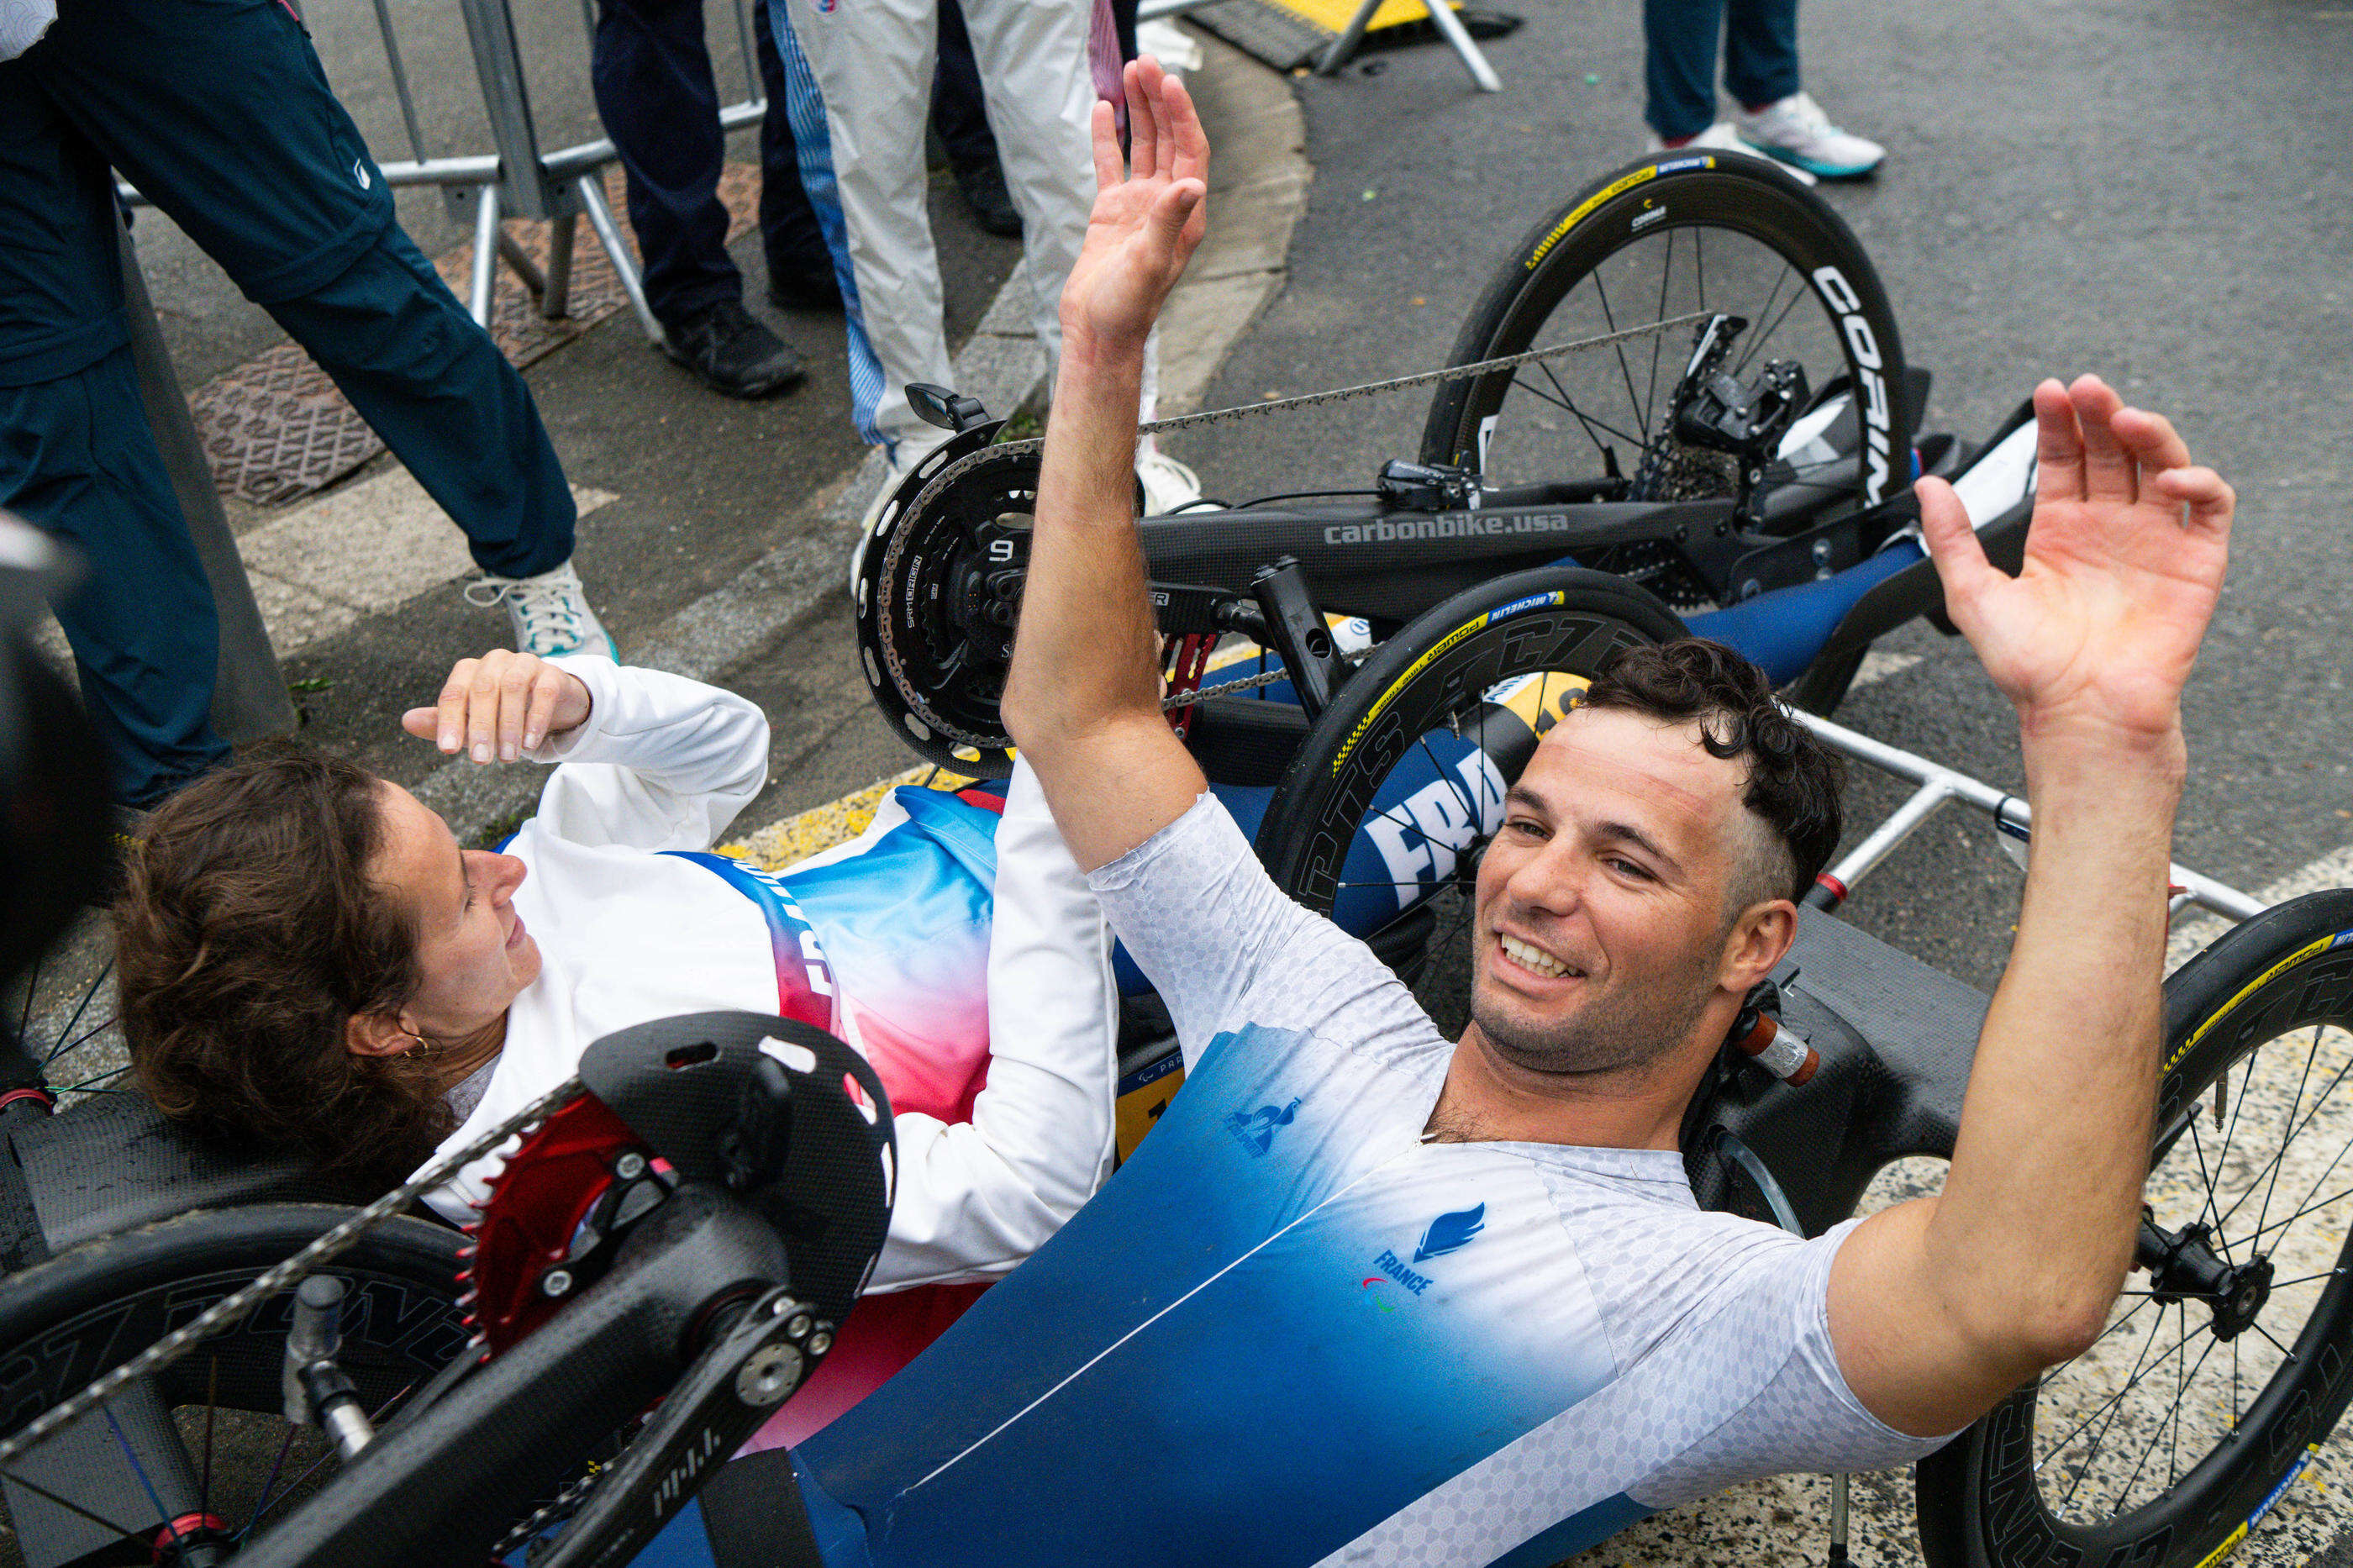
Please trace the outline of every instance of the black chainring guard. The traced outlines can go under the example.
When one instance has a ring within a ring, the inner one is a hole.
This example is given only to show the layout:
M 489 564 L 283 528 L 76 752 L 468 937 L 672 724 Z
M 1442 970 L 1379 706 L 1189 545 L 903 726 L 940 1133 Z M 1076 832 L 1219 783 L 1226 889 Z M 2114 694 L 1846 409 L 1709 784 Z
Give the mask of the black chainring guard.
M 661 1018 L 607 1035 L 590 1047 L 579 1067 L 583 1084 L 687 1180 L 730 1188 L 725 1150 L 759 1064 L 773 1060 L 784 1069 L 792 1090 L 782 1167 L 739 1190 L 778 1231 L 790 1261 L 794 1293 L 839 1321 L 860 1292 L 884 1240 L 895 1189 L 895 1139 L 887 1094 L 871 1066 L 851 1047 L 812 1025 L 749 1012 L 714 1011 Z M 867 1099 L 871 1119 L 848 1091 L 852 1083 Z

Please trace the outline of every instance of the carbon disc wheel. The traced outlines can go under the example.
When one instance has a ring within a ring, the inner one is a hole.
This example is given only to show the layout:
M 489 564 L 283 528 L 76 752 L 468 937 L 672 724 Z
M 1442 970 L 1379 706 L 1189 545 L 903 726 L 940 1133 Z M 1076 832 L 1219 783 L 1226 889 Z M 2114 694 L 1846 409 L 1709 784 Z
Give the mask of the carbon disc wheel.
M 1917 1469 L 1923 1549 L 1936 1568 L 2074 1563 L 2201 1568 L 2231 1552 L 2278 1501 L 2353 1396 L 2353 890 L 2316 893 L 2272 909 L 2232 931 L 2168 980 L 2166 1058 L 2140 1259 L 2097 1342 L 2016 1394 Z

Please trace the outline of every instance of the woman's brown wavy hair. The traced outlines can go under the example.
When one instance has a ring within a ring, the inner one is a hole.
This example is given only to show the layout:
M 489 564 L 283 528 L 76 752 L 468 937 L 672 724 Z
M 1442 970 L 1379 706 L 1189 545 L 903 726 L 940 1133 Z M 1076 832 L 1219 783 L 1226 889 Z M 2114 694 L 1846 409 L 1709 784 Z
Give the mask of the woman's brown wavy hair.
M 426 1156 L 453 1121 L 417 1055 L 364 1058 L 345 1048 L 350 1016 L 397 1010 L 418 987 L 414 918 L 367 870 L 386 842 L 377 780 L 360 768 L 305 747 L 281 745 L 194 782 L 157 810 L 127 862 L 124 888 L 114 909 L 122 1021 L 138 1081 L 159 1110 L 203 1137 L 244 1152 L 298 1154 L 326 1177 L 389 1186 Z

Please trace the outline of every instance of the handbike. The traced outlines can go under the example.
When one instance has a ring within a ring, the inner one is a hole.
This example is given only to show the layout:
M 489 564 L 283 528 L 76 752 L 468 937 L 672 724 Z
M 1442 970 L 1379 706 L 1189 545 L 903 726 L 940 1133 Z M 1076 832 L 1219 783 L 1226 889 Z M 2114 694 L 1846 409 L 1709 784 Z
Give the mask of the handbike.
M 2095 1562 L 2113 1545 L 2137 1562 L 2194 1563 L 2268 1505 L 2305 1443 L 2324 1434 L 2344 1405 L 2341 1259 L 2332 1252 L 2316 1273 L 2284 1245 L 2298 1223 L 2346 1195 L 2328 1181 L 2346 1145 L 2325 1103 L 2345 1068 L 2344 1026 L 2353 1015 L 2353 898 L 2324 893 L 2258 916 L 2179 972 L 2168 987 L 2168 1057 L 2151 1222 L 2142 1234 L 2152 1289 L 2120 1318 L 2119 1344 L 2155 1316 L 2199 1326 L 2177 1362 L 2153 1339 L 2144 1353 L 2188 1371 L 2192 1355 L 2252 1352 L 2260 1331 L 2291 1335 L 2293 1355 L 2260 1359 L 2218 1437 L 2184 1437 L 2178 1402 L 2169 1429 L 2132 1410 L 2132 1397 L 2171 1381 L 2125 1368 L 2126 1398 L 2075 1406 L 2094 1418 L 2050 1448 L 2062 1376 L 2023 1393 L 1922 1469 L 1924 1539 L 1939 1562 L 2042 1562 L 2078 1547 Z M 1404 615 L 1365 660 L 1345 660 L 1314 715 L 1268 685 L 1259 706 L 1298 709 L 1253 755 L 1270 797 L 1259 840 L 1295 891 L 1333 907 L 1357 894 L 1366 913 L 1348 922 L 1369 934 L 1427 912 L 1431 894 L 1468 875 L 1484 834 L 1487 780 L 1506 778 L 1582 675 L 1612 646 L 1683 628 L 1672 606 L 1621 578 L 1556 564 L 1485 583 L 1417 619 Z M 1828 917 L 1811 914 L 1779 1001 L 1782 1025 L 1816 1054 L 1815 1071 L 1799 1086 L 1729 1055 L 1689 1130 L 1694 1184 L 1711 1202 L 1816 1230 L 1851 1209 L 1873 1169 L 1892 1154 L 1946 1150 L 1984 998 Z M 462 1463 L 420 1464 L 522 1425 L 532 1442 L 586 1455 L 598 1439 L 581 1436 L 686 1360 L 673 1341 L 635 1371 L 584 1357 L 583 1347 L 644 1309 L 646 1269 L 615 1263 L 424 1414 L 433 1441 L 395 1435 L 323 1491 L 242 1543 L 238 1554 L 286 1562 L 331 1539 L 339 1562 L 404 1561 L 359 1521 L 448 1515 L 458 1531 L 528 1509 L 548 1483 L 520 1473 L 511 1440 L 491 1450 L 497 1480 L 469 1481 Z M 682 1223 L 638 1218 L 598 1233 L 609 1257 L 666 1255 Z M 60 1324 L 19 1317 L 0 1342 L 7 1365 L 38 1364 Z M 604 1404 L 553 1420 L 531 1401 L 559 1370 Z M 2188 1198 L 2165 1181 L 2185 1163 L 2251 1194 L 2253 1222 L 2224 1194 Z M 2278 1129 L 2282 1158 L 2243 1155 L 2253 1107 Z M 1286 623 L 1309 670 L 1321 613 Z M 2291 1028 L 2296 1035 L 2285 1089 L 2263 1067 Z M 7 1430 L 44 1394 L 71 1388 L 64 1373 L 13 1403 Z M 109 1268 L 108 1242 L 68 1255 L 93 1279 Z M 224 1235 L 221 1215 L 176 1222 L 183 1237 Z M 705 1214 L 726 1208 L 723 1175 L 700 1184 Z M 265 1335 L 293 1310 L 282 1295 L 264 1303 Z M 2236 1113 L 2200 1117 L 2217 1083 Z M 2020 814 L 1987 790 L 1997 821 L 2021 826 Z M 2264 1193 L 2302 1198 L 2274 1222 Z M 209 1242 L 177 1251 L 182 1268 L 206 1257 Z M 2334 1138 L 2315 1160 L 2289 1151 Z M 681 1474 L 690 1490 L 708 1469 Z

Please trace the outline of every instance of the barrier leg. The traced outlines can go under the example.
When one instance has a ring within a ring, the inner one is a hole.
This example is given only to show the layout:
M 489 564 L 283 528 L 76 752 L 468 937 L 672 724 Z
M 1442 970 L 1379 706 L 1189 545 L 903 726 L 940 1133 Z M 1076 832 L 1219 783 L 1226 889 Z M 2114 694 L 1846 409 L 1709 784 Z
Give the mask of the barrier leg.
M 470 310 L 477 324 L 488 331 L 491 324 L 493 308 L 500 216 L 499 189 L 494 183 L 480 187 L 477 200 L 471 268 Z
M 184 396 L 173 374 L 130 234 L 123 230 L 119 246 L 130 341 L 145 413 L 214 597 L 219 630 L 218 665 L 212 710 L 213 729 L 232 744 L 294 731 L 298 720 Z
M 543 296 L 546 289 L 546 279 L 519 242 L 514 239 L 501 226 L 498 232 L 497 245 L 498 254 L 531 294 L 536 297 Z
M 1446 42 L 1454 49 L 1476 85 L 1484 91 L 1500 91 L 1502 83 L 1446 0 L 1426 0 L 1430 18 Z M 1382 0 L 1362 0 L 1342 34 L 1314 59 L 1318 74 L 1334 75 L 1352 59 L 1360 47 L 1366 28 Z
M 1447 0 L 1429 0 L 1429 11 L 1440 34 L 1458 55 L 1476 85 L 1483 91 L 1493 92 L 1502 90 L 1502 83 Z
M 664 331 L 647 302 L 637 266 L 620 235 L 612 215 L 605 200 L 598 174 L 582 174 L 575 185 L 583 207 L 619 280 L 650 341 L 658 344 L 665 340 Z
M 551 226 L 548 265 L 541 295 L 541 310 L 544 319 L 554 320 L 563 318 L 568 312 L 568 297 L 574 257 L 574 247 L 578 214 L 567 214 L 554 220 Z

